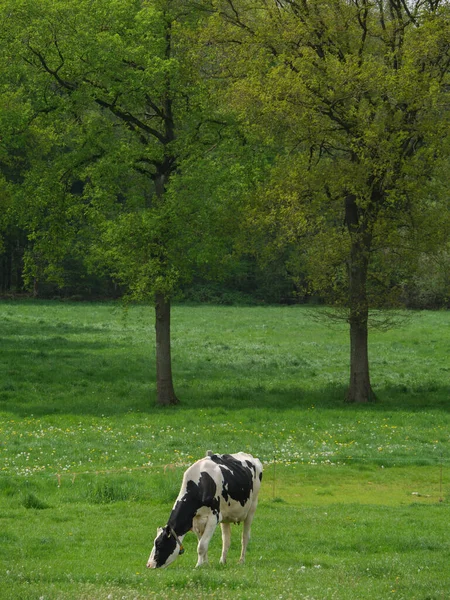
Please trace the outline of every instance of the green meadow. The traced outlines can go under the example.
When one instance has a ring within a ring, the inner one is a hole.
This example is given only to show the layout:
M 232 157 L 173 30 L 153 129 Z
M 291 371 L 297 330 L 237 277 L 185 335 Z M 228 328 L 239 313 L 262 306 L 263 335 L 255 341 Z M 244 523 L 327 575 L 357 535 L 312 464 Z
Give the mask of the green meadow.
M 13 302 L 0 302 L 1 332 L 0 369 L 0 599 L 27 600 L 260 599 L 341 600 L 447 600 L 450 595 L 450 312 L 411 312 L 390 331 L 372 331 L 370 341 L 372 384 L 379 400 L 374 404 L 353 407 L 343 402 L 348 375 L 348 332 L 345 325 L 328 322 L 319 307 L 252 307 L 174 306 L 172 327 L 174 379 L 181 405 L 167 408 L 155 407 L 153 310 L 145 306 L 122 307 L 114 303 Z M 258 456 L 264 463 L 265 473 L 245 566 L 237 564 L 242 526 L 233 526 L 228 565 L 219 567 L 220 534 L 217 530 L 209 549 L 210 565 L 196 570 L 196 537 L 188 533 L 185 554 L 166 570 L 150 571 L 145 566 L 157 527 L 166 523 L 186 466 L 204 455 L 207 449 L 222 453 L 243 450 Z

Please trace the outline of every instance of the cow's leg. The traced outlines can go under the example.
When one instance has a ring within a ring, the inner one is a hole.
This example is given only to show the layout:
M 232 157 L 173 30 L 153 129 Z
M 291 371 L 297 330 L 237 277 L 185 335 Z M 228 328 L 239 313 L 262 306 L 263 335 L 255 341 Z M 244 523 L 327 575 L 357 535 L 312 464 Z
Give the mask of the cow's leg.
M 251 508 L 243 524 L 242 543 L 241 555 L 239 561 L 240 563 L 244 563 L 247 547 L 250 537 L 250 533 L 252 521 L 256 510 L 256 502 Z
M 217 525 L 217 520 L 216 516 L 212 515 L 208 518 L 202 535 L 199 541 L 197 549 L 198 553 L 198 560 L 196 566 L 197 567 L 207 563 L 208 559 L 207 554 L 210 541 Z
M 225 564 L 228 551 L 230 546 L 231 540 L 231 530 L 230 523 L 221 523 L 222 539 L 222 554 L 220 560 L 220 564 Z

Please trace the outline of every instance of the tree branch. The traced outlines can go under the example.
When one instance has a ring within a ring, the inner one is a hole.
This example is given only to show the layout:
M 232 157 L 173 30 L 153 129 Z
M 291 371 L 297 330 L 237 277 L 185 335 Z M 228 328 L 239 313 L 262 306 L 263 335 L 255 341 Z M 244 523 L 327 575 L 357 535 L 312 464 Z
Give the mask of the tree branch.
M 100 106 L 107 109 L 124 122 L 134 131 L 136 128 L 155 138 L 164 145 L 168 142 L 165 136 L 155 129 L 148 126 L 139 119 L 130 113 L 119 108 L 112 103 L 106 101 L 100 98 L 94 98 L 95 102 Z
M 34 48 L 28 43 L 28 47 L 31 52 L 38 60 L 45 71 L 49 74 L 65 89 L 71 92 L 75 91 L 78 87 L 77 84 L 67 81 L 63 79 L 59 76 L 59 72 L 63 65 L 65 60 L 55 69 L 51 69 L 47 63 L 42 53 Z M 25 58 L 26 62 L 31 63 Z

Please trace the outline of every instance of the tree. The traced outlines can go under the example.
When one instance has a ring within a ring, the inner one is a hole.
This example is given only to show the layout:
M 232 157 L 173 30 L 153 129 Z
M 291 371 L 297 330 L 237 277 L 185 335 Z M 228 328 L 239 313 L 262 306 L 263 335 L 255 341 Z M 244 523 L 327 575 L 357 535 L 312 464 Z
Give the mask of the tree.
M 180 174 L 180 166 L 192 150 L 210 142 L 216 128 L 223 126 L 210 118 L 204 87 L 190 61 L 198 20 L 204 14 L 186 0 L 118 0 L 114 2 L 99 0 L 24 0 L 5 3 L 3 24 L 11 52 L 27 66 L 28 88 L 37 112 L 58 130 L 58 152 L 52 162 L 33 170 L 22 190 L 23 195 L 33 189 L 35 212 L 51 220 L 55 235 L 49 235 L 49 227 L 43 228 L 39 217 L 33 231 L 43 255 L 55 257 L 58 226 L 66 226 L 63 214 L 70 212 L 74 233 L 79 222 L 90 223 L 85 229 L 103 263 L 121 283 L 128 287 L 130 297 L 139 300 L 153 298 L 155 307 L 157 397 L 159 404 L 176 404 L 178 400 L 173 387 L 170 341 L 171 299 L 180 284 L 189 274 L 190 253 L 180 252 L 180 240 L 173 240 L 182 229 L 181 217 L 189 212 L 186 207 L 177 208 L 173 192 L 171 202 L 167 201 L 171 180 Z M 73 193 L 75 184 L 81 185 L 81 192 Z
M 0 253 L 1 260 L 0 273 L 0 284 L 2 292 L 23 291 L 22 269 L 24 252 L 27 248 L 27 239 L 19 217 L 20 207 L 17 203 L 14 191 L 23 181 L 30 168 L 34 153 L 40 154 L 44 147 L 39 130 L 35 127 L 33 109 L 23 90 L 20 69 L 15 70 L 12 77 L 8 70 L 11 64 L 11 60 L 6 48 L 2 46 L 0 53 L 0 156 Z
M 259 129 L 261 139 L 280 148 L 272 178 L 263 196 L 282 217 L 282 234 L 298 240 L 308 261 L 311 286 L 322 293 L 329 293 L 347 307 L 350 330 L 350 382 L 347 399 L 351 402 L 367 402 L 374 398 L 369 375 L 368 334 L 370 291 L 377 291 L 376 281 L 383 277 L 384 270 L 398 253 L 412 257 L 412 250 L 427 247 L 433 237 L 438 244 L 442 239 L 438 234 L 443 215 L 448 225 L 448 205 L 441 196 L 432 196 L 433 180 L 448 153 L 448 102 L 450 51 L 450 6 L 446 1 L 358 0 L 264 0 L 251 4 L 237 0 L 218 0 L 213 39 L 228 47 L 223 73 L 234 79 L 230 101 L 252 133 Z M 377 302 L 382 286 L 378 284 Z

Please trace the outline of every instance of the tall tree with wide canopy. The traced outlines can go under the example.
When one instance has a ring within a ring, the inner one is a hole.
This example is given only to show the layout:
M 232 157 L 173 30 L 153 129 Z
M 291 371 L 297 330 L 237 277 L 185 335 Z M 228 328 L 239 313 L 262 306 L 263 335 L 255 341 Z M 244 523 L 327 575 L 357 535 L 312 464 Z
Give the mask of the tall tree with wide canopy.
M 168 202 L 170 181 L 179 174 L 180 165 L 192 153 L 201 154 L 203 139 L 211 147 L 215 138 L 214 130 L 224 126 L 211 118 L 203 85 L 190 59 L 195 44 L 197 21 L 205 14 L 187 0 L 114 0 L 14 0 L 3 3 L 3 38 L 8 44 L 11 63 L 25 65 L 28 90 L 38 114 L 52 124 L 56 133 L 53 157 L 36 165 L 22 190 L 23 195 L 32 190 L 36 215 L 35 236 L 47 239 L 47 249 L 50 256 L 48 231 L 39 231 L 42 213 L 54 215 L 54 221 L 64 224 L 53 210 L 57 204 L 64 212 L 68 197 L 72 220 L 89 220 L 98 234 L 97 255 L 136 300 L 154 298 L 156 339 L 157 400 L 162 405 L 178 403 L 172 379 L 170 336 L 171 298 L 182 280 L 189 276 L 190 252 L 181 248 L 180 233 L 184 234 L 183 221 L 193 213 L 184 205 L 178 212 L 174 192 Z M 205 230 L 204 210 L 195 221 L 198 231 L 190 231 L 188 238 L 194 244 Z M 54 239 L 50 244 L 54 251 L 57 245 Z
M 450 4 L 442 0 L 408 2 L 400 0 L 262 0 L 250 3 L 239 0 L 217 0 L 211 36 L 219 52 L 226 45 L 222 73 L 234 81 L 227 99 L 241 117 L 244 126 L 267 143 L 278 147 L 278 159 L 270 182 L 260 194 L 264 209 L 279 218 L 281 234 L 302 246 L 312 288 L 322 293 L 330 292 L 346 306 L 350 332 L 350 382 L 347 398 L 349 402 L 368 402 L 374 398 L 369 373 L 368 334 L 370 291 L 376 289 L 375 280 L 385 275 L 398 252 L 411 259 L 412 249 L 427 245 L 432 237 L 439 242 L 439 223 L 448 218 L 449 206 L 437 192 L 436 178 L 449 151 L 449 126 Z

